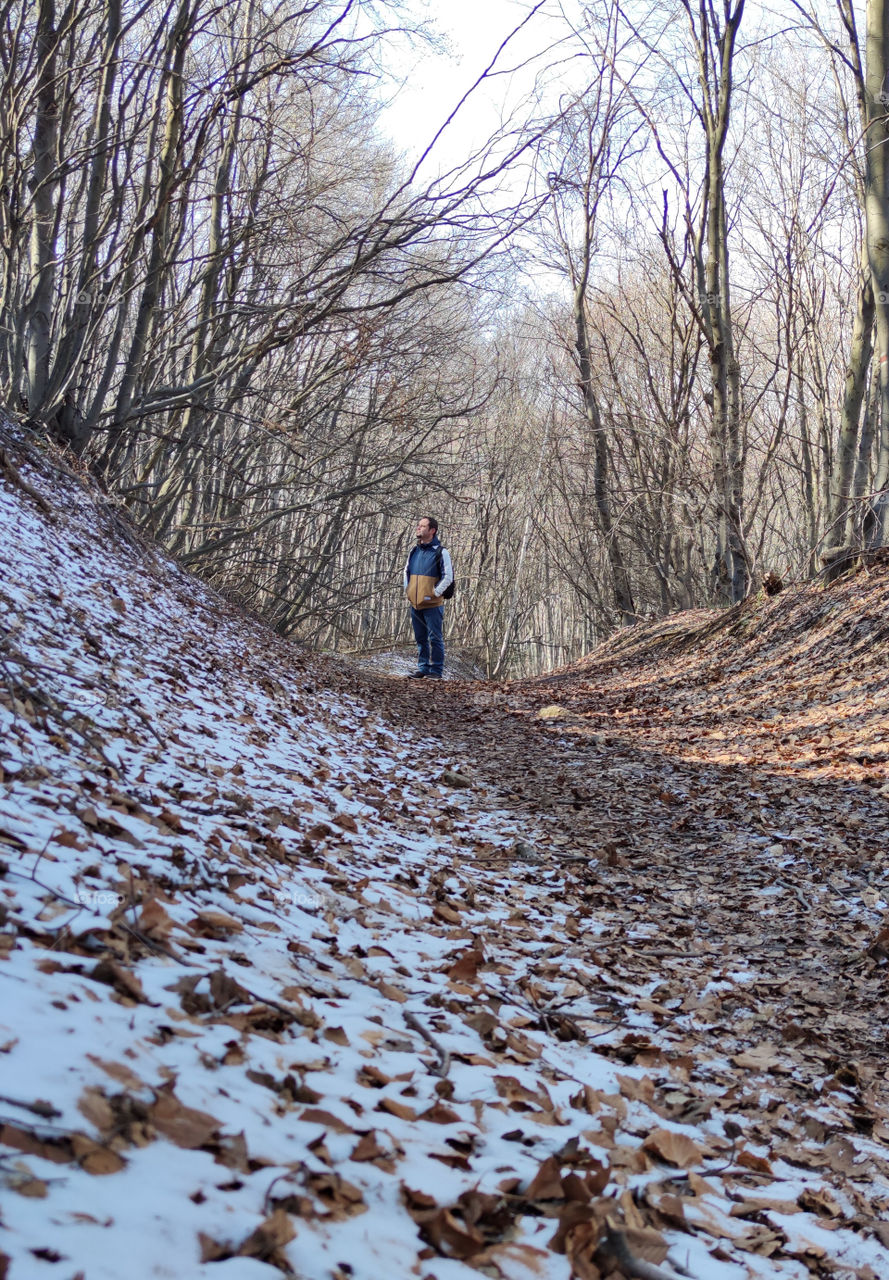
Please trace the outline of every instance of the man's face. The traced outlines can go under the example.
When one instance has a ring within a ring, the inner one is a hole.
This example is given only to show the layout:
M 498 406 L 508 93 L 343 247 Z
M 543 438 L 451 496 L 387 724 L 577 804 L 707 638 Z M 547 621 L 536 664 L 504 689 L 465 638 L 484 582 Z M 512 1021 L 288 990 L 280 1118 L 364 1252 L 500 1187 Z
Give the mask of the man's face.
M 419 520 L 416 526 L 416 535 L 419 542 L 427 544 L 433 540 L 434 532 L 430 527 L 427 519 L 424 518 Z

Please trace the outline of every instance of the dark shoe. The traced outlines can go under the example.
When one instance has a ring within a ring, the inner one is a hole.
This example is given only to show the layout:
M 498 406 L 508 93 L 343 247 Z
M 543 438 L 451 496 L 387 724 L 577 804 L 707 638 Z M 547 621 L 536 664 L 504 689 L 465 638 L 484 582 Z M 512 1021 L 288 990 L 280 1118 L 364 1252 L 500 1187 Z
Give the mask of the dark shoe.
M 408 674 L 407 678 L 414 679 L 418 679 L 427 678 L 427 673 L 421 670 L 417 670 Z
M 439 680 L 443 679 L 442 673 L 428 672 L 427 678 L 437 679 Z

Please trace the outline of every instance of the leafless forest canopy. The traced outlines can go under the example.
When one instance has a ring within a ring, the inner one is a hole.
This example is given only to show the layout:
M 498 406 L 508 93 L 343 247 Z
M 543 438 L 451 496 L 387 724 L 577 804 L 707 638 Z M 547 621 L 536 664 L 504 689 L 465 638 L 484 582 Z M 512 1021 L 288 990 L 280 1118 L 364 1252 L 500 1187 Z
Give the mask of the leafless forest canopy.
M 458 164 L 443 164 L 434 134 L 462 92 L 430 125 L 430 152 L 413 168 L 380 126 L 394 58 L 429 41 L 410 3 L 393 0 L 4 0 L 0 102 L 0 396 L 21 418 L 67 442 L 149 532 L 206 579 L 307 643 L 352 651 L 385 646 L 407 634 L 398 576 L 416 515 L 436 514 L 456 562 L 459 593 L 449 611 L 450 634 L 495 675 L 535 672 L 574 659 L 617 627 L 647 614 L 737 602 L 766 583 L 838 572 L 889 534 L 889 181 L 886 170 L 889 46 L 883 3 L 713 0 L 516 4 L 516 32 L 485 76 L 489 87 L 518 60 L 528 93 L 511 101 L 508 121 Z

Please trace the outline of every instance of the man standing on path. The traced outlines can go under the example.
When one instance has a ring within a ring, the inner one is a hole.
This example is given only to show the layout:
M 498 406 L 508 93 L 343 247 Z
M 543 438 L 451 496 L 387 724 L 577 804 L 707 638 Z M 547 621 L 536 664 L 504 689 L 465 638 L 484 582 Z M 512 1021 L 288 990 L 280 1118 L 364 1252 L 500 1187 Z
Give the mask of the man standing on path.
M 444 595 L 454 578 L 450 554 L 441 545 L 437 535 L 438 523 L 433 517 L 422 517 L 416 525 L 417 544 L 410 553 L 404 572 L 404 588 L 411 607 L 411 619 L 418 650 L 418 669 L 410 674 L 409 678 L 430 678 L 439 679 L 443 677 L 444 655 L 443 631 Z

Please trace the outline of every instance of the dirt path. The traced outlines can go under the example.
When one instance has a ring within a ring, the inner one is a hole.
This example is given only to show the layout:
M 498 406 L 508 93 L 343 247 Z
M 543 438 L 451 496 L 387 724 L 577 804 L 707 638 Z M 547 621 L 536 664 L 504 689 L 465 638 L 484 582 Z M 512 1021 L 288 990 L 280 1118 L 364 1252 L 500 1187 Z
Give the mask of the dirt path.
M 286 1276 L 465 1275 L 463 1264 L 508 1280 L 680 1273 L 701 1280 L 884 1280 L 889 1274 L 889 1127 L 885 1078 L 887 656 L 888 583 L 717 617 L 687 617 L 624 634 L 576 669 L 513 685 L 398 681 L 298 651 L 117 531 L 104 505 L 46 467 L 30 471 L 38 498 L 0 486 L 7 630 L 1 664 L 0 925 L 3 1193 L 0 1275 L 31 1276 L 36 1259 L 116 1280 L 122 1250 L 157 1275 L 175 1255 L 194 1277 L 272 1269 Z
M 406 682 L 352 674 L 346 682 L 399 722 L 425 729 L 452 749 L 455 768 L 496 785 L 521 834 L 522 821 L 544 834 L 511 861 L 528 860 L 527 883 L 556 865 L 565 873 L 564 894 L 590 958 L 624 988 L 620 1017 L 627 1019 L 626 991 L 641 990 L 638 1013 L 653 1016 L 663 1042 L 694 1056 L 697 1070 L 706 1074 L 708 1060 L 764 1070 L 779 1096 L 814 1110 L 826 1094 L 841 1102 L 855 1131 L 888 1139 L 885 1046 L 889 997 L 886 980 L 889 939 L 886 912 L 889 818 L 884 775 L 873 767 L 874 741 L 888 741 L 885 702 L 859 674 L 843 699 L 812 663 L 794 666 L 798 679 L 767 677 L 769 661 L 781 665 L 774 643 L 751 665 L 728 636 L 693 652 L 641 664 L 605 661 L 541 680 L 498 685 Z M 840 745 L 829 756 L 803 748 L 824 738 Z M 813 707 L 801 669 L 824 694 Z M 479 862 L 479 875 L 489 875 L 498 865 L 486 854 Z M 720 642 L 737 663 L 734 672 L 720 662 Z M 800 716 L 819 725 L 794 735 Z

